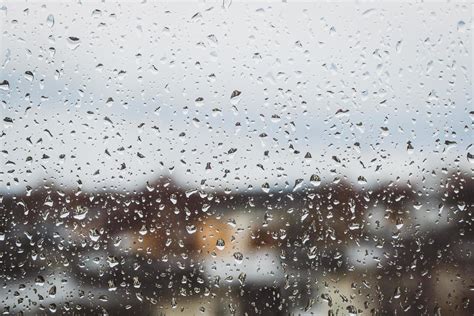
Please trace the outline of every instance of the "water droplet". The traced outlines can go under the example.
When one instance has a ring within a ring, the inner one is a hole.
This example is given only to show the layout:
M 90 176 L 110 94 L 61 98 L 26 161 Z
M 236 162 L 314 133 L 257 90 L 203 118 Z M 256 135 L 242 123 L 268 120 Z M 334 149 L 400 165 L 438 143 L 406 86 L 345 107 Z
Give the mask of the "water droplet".
M 114 99 L 111 97 L 109 97 L 106 102 L 106 104 L 109 108 L 110 107 L 114 104 Z
M 469 151 L 467 154 L 467 158 L 468 162 L 473 163 L 474 165 L 474 154 L 471 154 Z
M 321 180 L 319 176 L 315 174 L 314 174 L 312 175 L 311 175 L 310 179 L 310 183 L 314 186 L 316 187 L 320 185 L 321 184 Z
M 49 14 L 46 20 L 47 26 L 51 28 L 53 27 L 55 22 L 54 17 L 51 13 L 50 16 Z
M 204 99 L 203 97 L 199 97 L 195 99 L 195 106 L 200 107 L 202 107 L 204 104 Z
M 99 240 L 100 236 L 100 234 L 98 230 L 96 229 L 92 229 L 89 231 L 89 235 L 90 239 L 94 242 L 97 242 Z
M 231 104 L 235 106 L 236 105 L 239 103 L 241 94 L 241 91 L 237 90 L 234 90 L 231 95 Z
M 78 206 L 75 211 L 73 217 L 75 219 L 79 220 L 83 220 L 85 219 L 88 212 L 88 209 L 84 207 Z
M 243 259 L 243 254 L 240 252 L 235 252 L 233 255 L 233 256 L 235 260 L 238 264 L 242 263 Z
M 77 48 L 81 43 L 80 39 L 76 37 L 72 36 L 67 38 L 68 47 L 72 50 L 78 49 Z
M 216 247 L 217 249 L 222 251 L 223 249 L 224 251 L 225 245 L 225 241 L 223 239 L 219 238 L 216 242 Z
M 7 91 L 10 89 L 10 86 L 8 81 L 6 80 L 2 80 L 4 81 L 0 82 L 0 90 Z
M 188 225 L 187 224 L 186 229 L 189 235 L 190 234 L 194 234 L 197 230 L 197 229 L 195 225 Z
M 30 71 L 26 71 L 24 75 L 25 79 L 31 82 L 31 80 L 32 82 L 34 78 L 34 74 Z
M 359 176 L 357 180 L 359 184 L 363 185 L 367 184 L 367 181 L 365 177 L 361 176 Z

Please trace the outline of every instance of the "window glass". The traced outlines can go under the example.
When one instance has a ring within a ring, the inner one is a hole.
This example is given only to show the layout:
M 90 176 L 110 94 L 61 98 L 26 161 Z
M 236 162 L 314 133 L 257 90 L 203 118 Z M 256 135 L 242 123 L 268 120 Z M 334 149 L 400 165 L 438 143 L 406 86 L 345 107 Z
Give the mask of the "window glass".
M 128 315 L 473 315 L 474 271 L 473 245 L 474 150 L 472 90 L 472 7 L 469 3 L 245 2 L 224 0 L 213 2 L 40 2 L 3 1 L 0 5 L 0 282 L 0 312 L 9 315 L 77 314 Z

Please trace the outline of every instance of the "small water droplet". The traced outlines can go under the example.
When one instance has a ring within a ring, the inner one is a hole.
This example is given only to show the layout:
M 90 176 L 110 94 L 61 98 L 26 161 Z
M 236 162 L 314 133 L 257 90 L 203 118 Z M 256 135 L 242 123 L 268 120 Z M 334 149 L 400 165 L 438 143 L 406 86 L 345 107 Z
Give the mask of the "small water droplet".
M 11 90 L 10 89 L 10 86 L 8 81 L 6 80 L 2 80 L 4 81 L 0 82 L 0 90 L 7 91 Z
M 74 50 L 79 46 L 81 42 L 79 38 L 72 36 L 67 38 L 68 47 L 72 50 Z
M 190 234 L 194 234 L 197 230 L 197 229 L 195 225 L 188 225 L 187 224 L 186 229 L 189 235 Z
M 361 176 L 359 176 L 357 180 L 359 184 L 363 185 L 368 183 L 367 182 L 367 181 L 365 177 Z
M 225 241 L 223 239 L 219 238 L 216 242 L 216 247 L 217 249 L 222 251 L 223 249 L 224 251 L 225 245 Z
M 243 259 L 243 254 L 240 252 L 235 252 L 233 255 L 233 256 L 235 260 L 238 264 L 242 263 Z
M 30 71 L 25 71 L 25 72 L 24 76 L 26 80 L 31 81 L 29 82 L 33 81 L 34 77 L 34 74 Z
M 321 179 L 318 175 L 314 174 L 312 175 L 311 175 L 310 179 L 310 183 L 314 186 L 319 186 L 321 183 Z
M 51 28 L 53 27 L 55 22 L 54 17 L 51 13 L 50 16 L 49 14 L 46 20 L 47 26 Z

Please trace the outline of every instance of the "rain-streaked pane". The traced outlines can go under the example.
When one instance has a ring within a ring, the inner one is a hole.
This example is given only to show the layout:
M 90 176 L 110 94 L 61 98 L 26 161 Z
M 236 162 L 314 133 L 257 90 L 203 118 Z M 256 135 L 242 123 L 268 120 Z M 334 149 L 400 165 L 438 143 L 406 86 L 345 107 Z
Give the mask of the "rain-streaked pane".
M 473 228 L 474 166 L 472 84 L 472 4 L 465 3 L 343 2 L 339 3 L 245 2 L 227 0 L 178 3 L 5 1 L 0 4 L 0 166 L 0 311 L 7 315 L 399 315 L 474 315 Z

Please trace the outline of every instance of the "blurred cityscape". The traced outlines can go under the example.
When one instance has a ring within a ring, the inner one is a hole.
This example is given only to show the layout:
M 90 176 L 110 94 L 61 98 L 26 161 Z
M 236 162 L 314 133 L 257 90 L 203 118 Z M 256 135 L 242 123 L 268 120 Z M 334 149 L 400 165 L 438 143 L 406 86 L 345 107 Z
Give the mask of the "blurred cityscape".
M 343 181 L 324 183 L 316 176 L 287 189 L 273 190 L 264 185 L 259 190 L 234 192 L 210 192 L 203 190 L 184 190 L 169 178 L 161 177 L 138 192 L 86 192 L 79 189 L 64 192 L 51 183 L 29 189 L 25 194 L 4 194 L 1 206 L 0 263 L 3 286 L 0 295 L 4 314 L 31 314 L 52 313 L 128 315 L 194 314 L 223 315 L 310 315 L 446 315 L 473 315 L 474 268 L 472 252 L 474 243 L 473 219 L 474 181 L 466 172 L 450 172 L 437 188 L 419 187 L 400 181 L 371 186 L 353 186 Z

